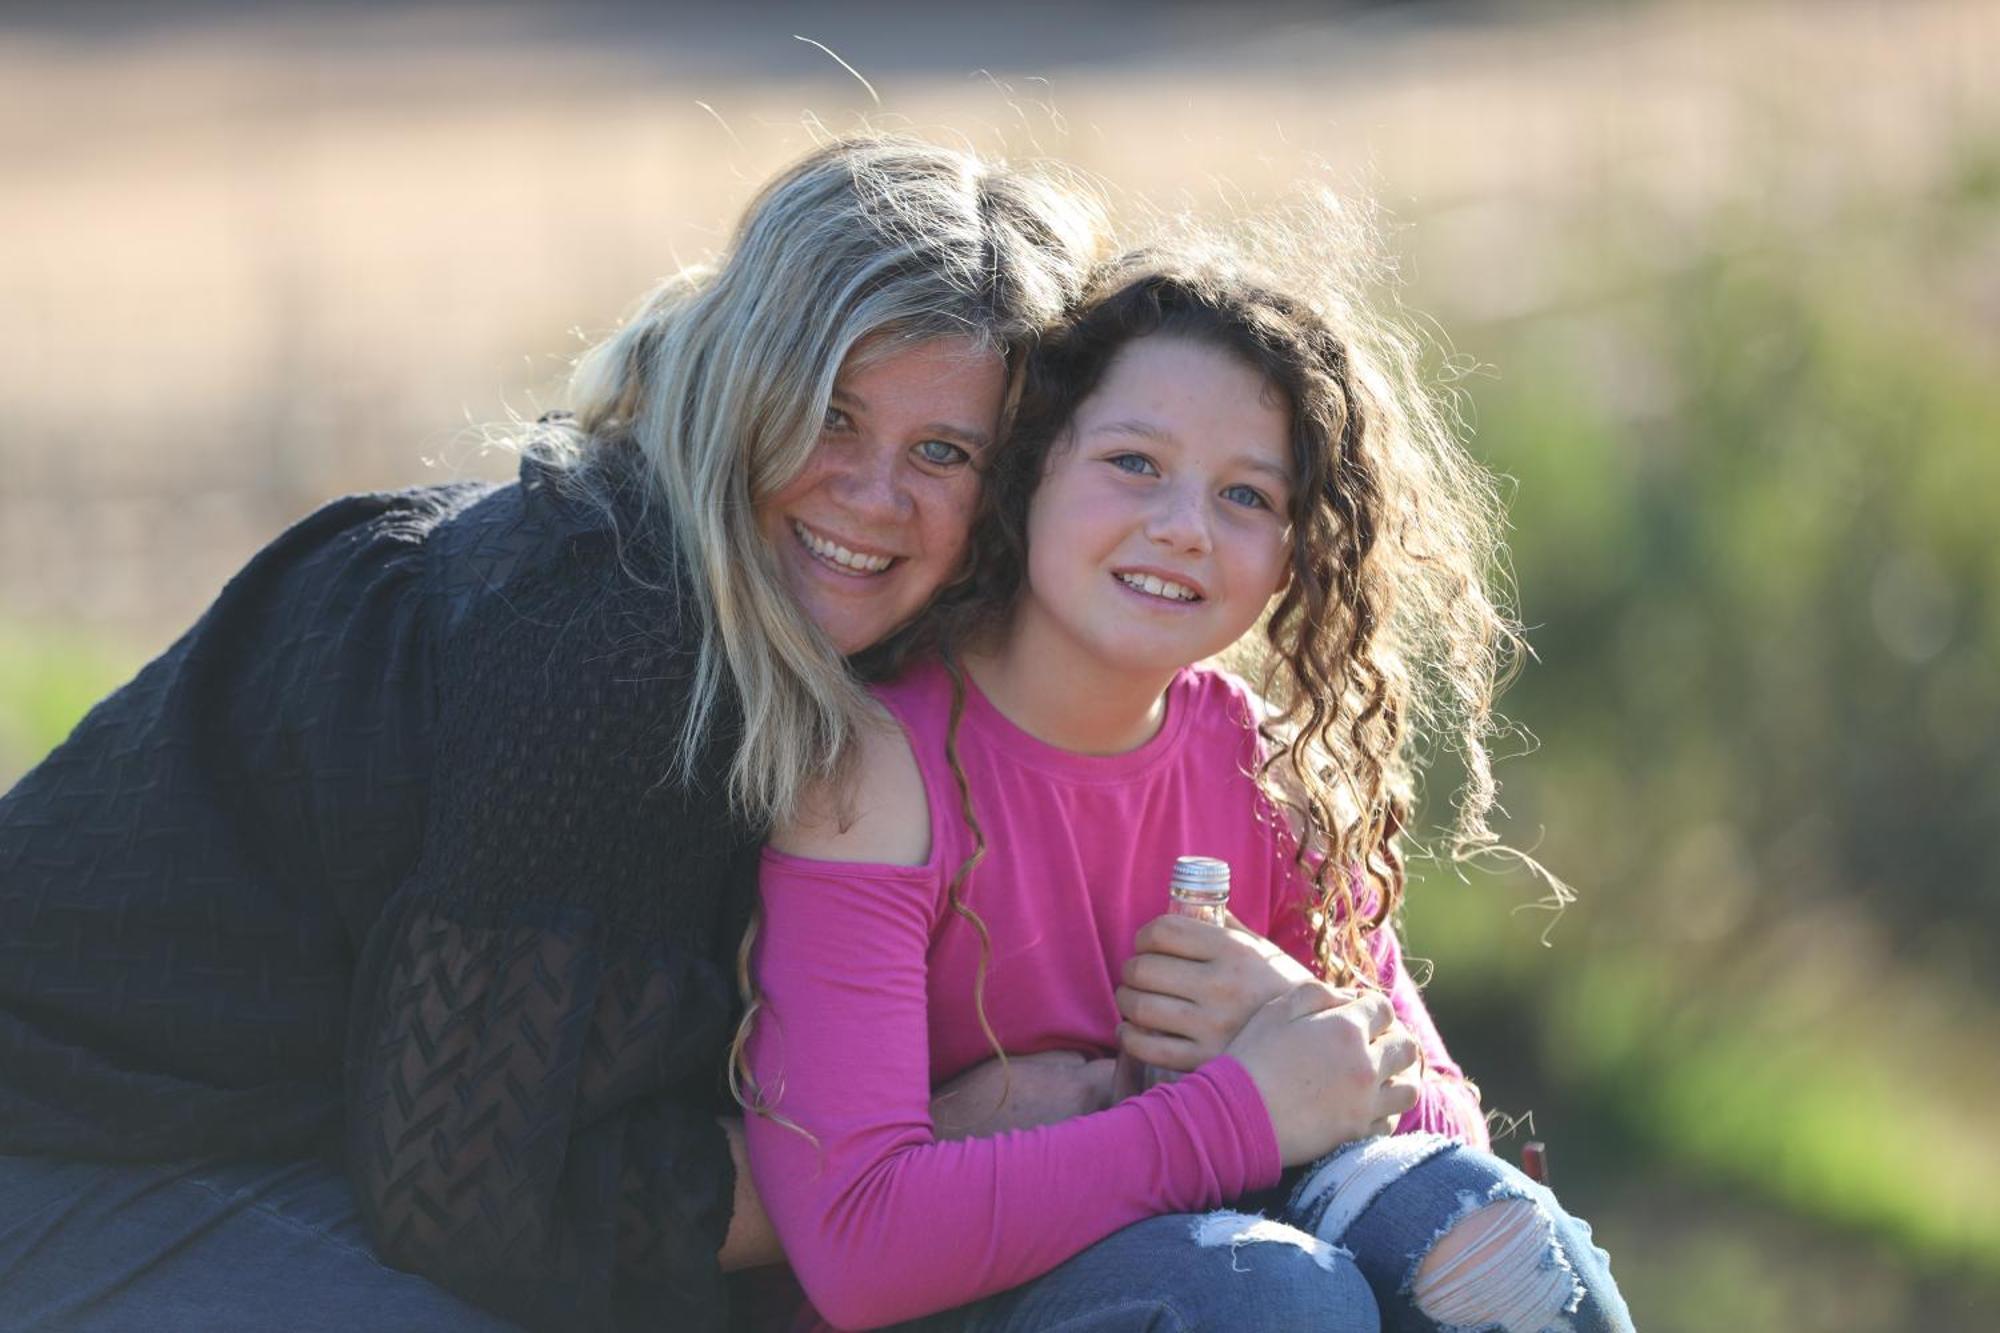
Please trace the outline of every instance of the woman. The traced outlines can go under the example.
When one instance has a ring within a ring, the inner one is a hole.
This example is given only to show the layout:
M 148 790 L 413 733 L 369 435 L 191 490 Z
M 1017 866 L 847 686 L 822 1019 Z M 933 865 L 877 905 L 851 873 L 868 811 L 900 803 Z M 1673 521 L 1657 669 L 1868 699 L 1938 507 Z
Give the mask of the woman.
M 995 441 L 1021 349 L 1075 297 L 1098 230 L 1087 205 L 1062 189 L 915 142 L 881 138 L 822 147 L 762 191 L 714 274 L 672 282 L 578 369 L 575 414 L 544 420 L 511 486 L 456 485 L 336 501 L 257 555 L 188 634 L 107 701 L 0 803 L 0 1154 L 0 1279 L 11 1317 L 30 1327 L 499 1327 L 504 1319 L 548 1327 L 717 1326 L 725 1313 L 722 1271 L 775 1258 L 720 1084 L 759 843 L 804 787 L 842 772 L 864 699 L 841 660 L 907 622 L 961 567 L 982 453 Z

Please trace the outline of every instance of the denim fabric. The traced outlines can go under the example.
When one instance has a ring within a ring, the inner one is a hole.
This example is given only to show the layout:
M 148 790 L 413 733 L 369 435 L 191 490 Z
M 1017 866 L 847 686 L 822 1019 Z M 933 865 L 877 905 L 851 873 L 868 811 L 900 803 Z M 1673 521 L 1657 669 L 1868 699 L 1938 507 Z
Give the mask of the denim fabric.
M 1282 1214 L 1286 1220 L 1350 1251 L 1378 1300 L 1384 1333 L 1424 1333 L 1499 1330 L 1503 1333 L 1632 1333 L 1633 1321 L 1609 1268 L 1609 1256 L 1594 1244 L 1588 1223 L 1567 1213 L 1549 1190 L 1495 1156 L 1436 1135 L 1407 1135 L 1348 1144 L 1315 1164 L 1303 1176 Z M 1482 1206 L 1510 1199 L 1525 1200 L 1536 1209 L 1532 1254 L 1522 1259 L 1516 1276 L 1548 1275 L 1563 1294 L 1555 1310 L 1519 1311 L 1465 1324 L 1441 1324 L 1417 1309 L 1411 1293 L 1419 1266 L 1443 1232 Z M 1384 1168 L 1369 1172 L 1370 1158 Z
M 1166 1215 L 1129 1226 L 1084 1251 L 1040 1279 L 960 1309 L 896 1326 L 896 1333 L 1180 1333 L 1257 1330 L 1261 1333 L 1325 1330 L 1329 1333 L 1378 1333 L 1375 1301 L 1350 1256 L 1300 1231 L 1253 1214 L 1219 1213 L 1206 1215 Z
M 1033 1330 L 1097 1333 L 1132 1330 L 1318 1330 L 1347 1333 L 1632 1333 L 1632 1319 L 1587 1224 L 1564 1211 L 1551 1193 L 1492 1155 L 1431 1134 L 1354 1143 L 1286 1178 L 1297 1185 L 1288 1194 L 1266 1192 L 1243 1206 L 1263 1206 L 1269 1217 L 1238 1211 L 1160 1217 L 1125 1228 L 1032 1283 L 965 1307 L 899 1326 L 898 1333 L 1028 1333 Z M 1461 1324 L 1439 1323 L 1417 1308 L 1412 1291 L 1418 1267 L 1442 1233 L 1486 1204 L 1519 1199 L 1537 1208 L 1524 1248 L 1477 1277 L 1505 1292 L 1513 1281 L 1532 1294 L 1555 1293 L 1548 1301 L 1499 1300 L 1500 1316 Z
M 440 1333 L 503 1333 L 514 1328 L 419 1277 L 389 1268 L 376 1259 L 359 1224 L 349 1185 L 335 1168 L 317 1161 L 150 1164 L 102 1164 L 28 1157 L 0 1158 L 0 1330 L 77 1333 L 233 1333 L 279 1329 L 303 1331 L 404 1330 Z

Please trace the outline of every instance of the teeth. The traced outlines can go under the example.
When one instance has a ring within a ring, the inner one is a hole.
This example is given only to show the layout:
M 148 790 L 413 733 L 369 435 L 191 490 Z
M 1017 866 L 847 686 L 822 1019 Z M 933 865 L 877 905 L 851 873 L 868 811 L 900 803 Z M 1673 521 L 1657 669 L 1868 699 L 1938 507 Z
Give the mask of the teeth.
M 856 553 L 838 544 L 819 536 L 795 521 L 794 528 L 801 541 L 815 554 L 834 563 L 861 572 L 874 573 L 884 571 L 893 563 L 893 558 L 886 556 L 867 556 Z
M 1198 601 L 1198 595 L 1191 589 L 1172 581 L 1164 580 L 1149 574 L 1133 574 L 1119 573 L 1115 576 L 1128 586 L 1155 596 L 1181 601 Z

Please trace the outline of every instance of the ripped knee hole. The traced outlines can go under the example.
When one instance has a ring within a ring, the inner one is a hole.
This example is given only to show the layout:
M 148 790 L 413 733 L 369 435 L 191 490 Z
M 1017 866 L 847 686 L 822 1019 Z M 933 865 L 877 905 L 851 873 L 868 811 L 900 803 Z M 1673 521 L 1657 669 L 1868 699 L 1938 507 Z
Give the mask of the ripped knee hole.
M 1580 1290 L 1575 1276 L 1554 1235 L 1552 1224 L 1532 1200 L 1516 1197 L 1496 1200 L 1462 1216 L 1438 1237 L 1417 1268 L 1411 1290 L 1412 1301 L 1427 1317 L 1445 1326 L 1497 1326 L 1509 1333 L 1541 1333 L 1574 1304 Z

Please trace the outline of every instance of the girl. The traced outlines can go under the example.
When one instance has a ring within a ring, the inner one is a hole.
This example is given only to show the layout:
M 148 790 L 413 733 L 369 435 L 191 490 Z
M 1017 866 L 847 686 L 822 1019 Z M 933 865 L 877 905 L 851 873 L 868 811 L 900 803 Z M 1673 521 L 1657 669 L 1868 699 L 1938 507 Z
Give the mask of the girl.
M 904 624 L 961 565 L 984 458 L 1027 345 L 1074 301 L 1098 246 L 1096 210 L 1069 190 L 917 141 L 886 138 L 829 143 L 763 189 L 716 270 L 669 283 L 578 369 L 574 411 L 537 429 L 514 486 L 449 486 L 339 500 L 259 553 L 189 634 L 104 704 L 0 802 L 0 1269 L 8 1327 L 395 1328 L 717 1328 L 725 1320 L 723 1271 L 777 1259 L 720 1089 L 758 843 L 808 779 L 846 771 L 864 697 L 842 660 Z
M 1490 793 L 1480 744 L 1504 622 L 1482 591 L 1494 530 L 1479 477 L 1439 427 L 1392 392 L 1361 346 L 1308 306 L 1230 272 L 1140 258 L 1101 279 L 1087 308 L 1036 358 L 1016 440 L 990 477 L 975 581 L 902 647 L 942 646 L 875 692 L 892 720 L 864 736 L 856 781 L 777 834 L 762 858 L 763 913 L 744 1056 L 759 1114 L 745 1122 L 753 1171 L 805 1291 L 823 1316 L 844 1328 L 889 1323 L 959 1306 L 939 1327 L 1124 1326 L 1152 1301 L 1213 1327 L 1623 1328 L 1629 1321 L 1589 1233 L 1532 1184 L 1487 1154 L 1476 1094 L 1443 1051 L 1388 927 L 1403 885 L 1393 839 L 1407 808 L 1411 719 L 1439 703 L 1420 681 L 1456 691 L 1472 787 L 1467 829 L 1479 834 Z M 934 1130 L 929 1090 L 990 1051 L 1123 1053 L 1191 1073 L 1088 1115 L 1001 1136 L 945 1142 Z M 1174 857 L 1189 851 L 1229 862 L 1237 930 L 1155 920 Z M 1295 1167 L 1309 1167 L 1277 1222 L 1234 1213 L 1165 1219 L 1269 1189 Z M 1260 699 L 1232 677 L 1197 665 L 1258 628 Z

